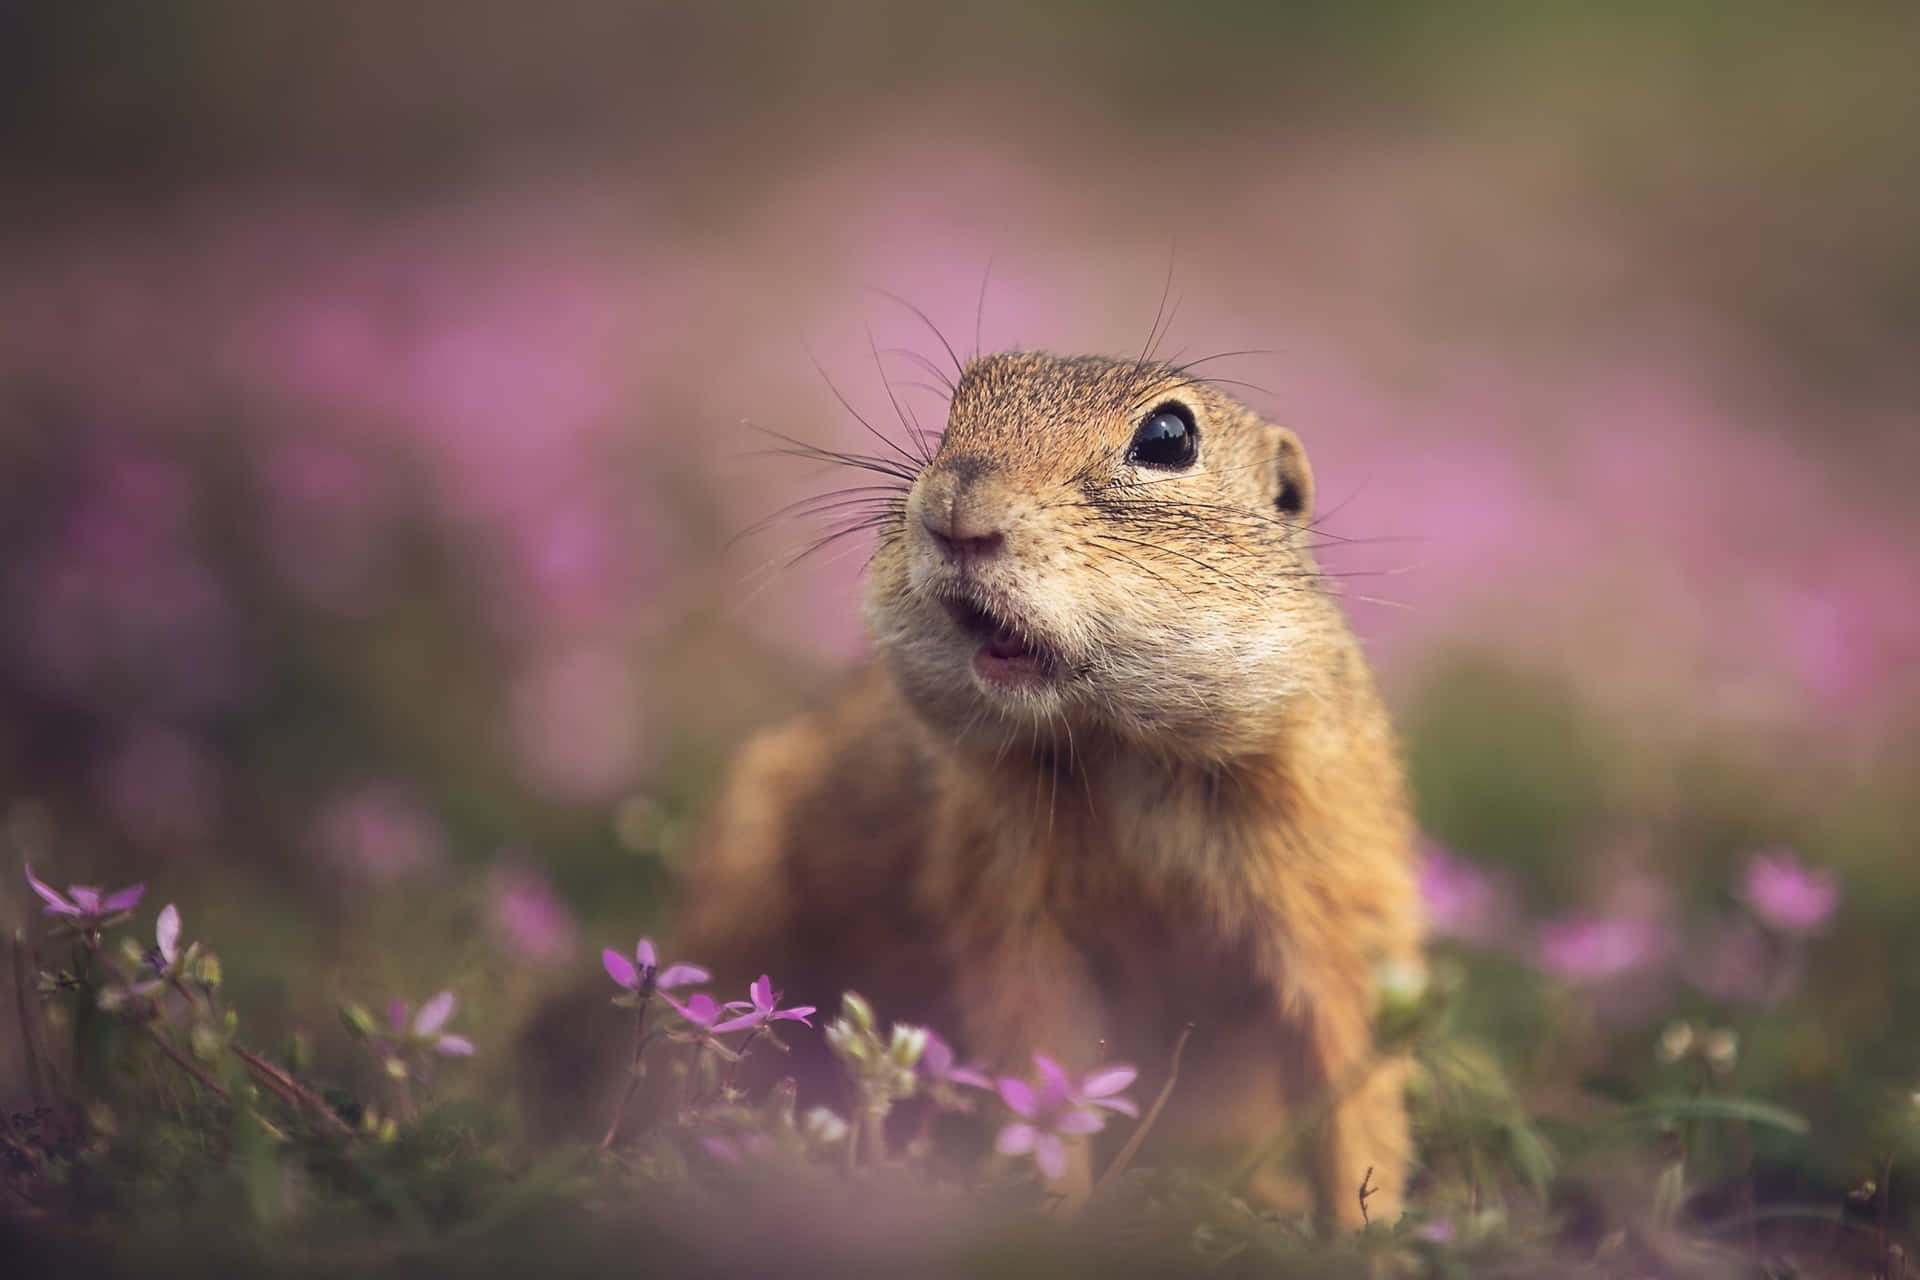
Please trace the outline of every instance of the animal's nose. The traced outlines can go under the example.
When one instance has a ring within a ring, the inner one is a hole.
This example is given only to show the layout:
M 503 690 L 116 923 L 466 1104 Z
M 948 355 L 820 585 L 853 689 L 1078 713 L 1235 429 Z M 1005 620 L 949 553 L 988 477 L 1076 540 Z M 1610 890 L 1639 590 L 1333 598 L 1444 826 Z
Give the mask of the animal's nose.
M 958 535 L 950 531 L 953 526 L 943 529 L 930 519 L 924 524 L 943 557 L 955 561 L 990 558 L 1002 551 L 1005 541 L 1004 534 L 997 531 L 975 534 Z
M 991 558 L 1004 550 L 1003 507 L 988 469 L 964 456 L 948 467 L 926 494 L 921 506 L 921 521 L 943 558 L 958 562 Z

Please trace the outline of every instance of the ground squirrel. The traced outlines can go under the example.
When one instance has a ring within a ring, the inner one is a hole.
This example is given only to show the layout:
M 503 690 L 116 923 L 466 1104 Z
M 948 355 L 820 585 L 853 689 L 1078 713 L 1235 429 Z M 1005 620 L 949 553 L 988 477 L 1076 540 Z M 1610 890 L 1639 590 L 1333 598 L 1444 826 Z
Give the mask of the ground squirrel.
M 1330 1100 L 1307 1169 L 1321 1211 L 1357 1226 L 1368 1168 L 1372 1220 L 1397 1216 L 1410 1150 L 1399 1074 L 1390 1065 L 1370 1070 L 1374 974 L 1384 965 L 1419 966 L 1421 937 L 1402 765 L 1371 671 L 1313 555 L 1312 477 L 1299 440 L 1178 365 L 1023 352 L 978 357 L 961 370 L 936 454 L 880 466 L 900 482 L 881 495 L 865 607 L 877 657 L 825 707 L 757 737 L 741 753 L 697 851 L 678 953 L 750 975 L 765 967 L 786 978 L 789 997 L 834 1008 L 841 988 L 862 990 L 887 1017 L 933 1022 L 972 1056 L 1016 1072 L 1040 1049 L 1079 1069 L 1121 1058 L 1141 1065 L 1149 1098 L 1183 1024 L 1196 1028 L 1155 1145 L 1225 1159 L 1243 1156 L 1303 1107 Z M 1254 1183 L 1259 1197 L 1285 1206 L 1307 1193 L 1296 1177 L 1272 1168 Z M 1084 1153 L 1067 1175 L 1085 1187 Z

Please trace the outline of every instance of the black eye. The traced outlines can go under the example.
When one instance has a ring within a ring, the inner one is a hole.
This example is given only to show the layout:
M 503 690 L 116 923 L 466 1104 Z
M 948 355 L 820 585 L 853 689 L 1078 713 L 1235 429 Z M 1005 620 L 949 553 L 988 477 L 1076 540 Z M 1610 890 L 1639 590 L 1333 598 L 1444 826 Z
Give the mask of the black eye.
M 1129 460 L 1139 465 L 1171 469 L 1185 469 L 1193 464 L 1197 456 L 1197 436 L 1191 412 L 1187 407 L 1177 402 L 1168 402 L 1155 409 L 1137 429 L 1129 450 Z

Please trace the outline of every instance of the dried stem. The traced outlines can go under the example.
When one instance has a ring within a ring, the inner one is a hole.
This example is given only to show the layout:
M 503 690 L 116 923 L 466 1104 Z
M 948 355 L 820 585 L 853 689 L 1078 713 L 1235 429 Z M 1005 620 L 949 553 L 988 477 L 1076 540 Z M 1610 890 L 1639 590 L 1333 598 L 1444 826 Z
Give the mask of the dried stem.
M 296 1108 L 305 1107 L 327 1129 L 338 1136 L 352 1136 L 353 1130 L 322 1097 L 277 1066 L 254 1052 L 237 1045 L 230 1045 L 229 1049 L 247 1068 L 254 1077 Z
M 28 959 L 25 940 L 21 931 L 16 930 L 11 940 L 11 954 L 14 984 L 15 1008 L 21 1032 L 20 1042 L 25 1060 L 36 1107 L 43 1108 L 47 1105 L 46 1090 L 40 1063 L 35 1022 L 27 992 Z
M 201 1068 L 180 1052 L 151 1025 L 142 1027 L 150 1039 L 172 1060 L 211 1092 L 222 1099 L 230 1101 L 233 1095 L 230 1089 L 204 1072 Z
M 1178 1078 L 1180 1064 L 1184 1048 L 1195 1026 L 1190 1021 L 1180 1031 L 1172 1051 L 1168 1078 L 1141 1121 L 1111 1164 L 1094 1186 L 1092 1195 L 1097 1196 L 1121 1176 L 1153 1127 L 1172 1093 Z

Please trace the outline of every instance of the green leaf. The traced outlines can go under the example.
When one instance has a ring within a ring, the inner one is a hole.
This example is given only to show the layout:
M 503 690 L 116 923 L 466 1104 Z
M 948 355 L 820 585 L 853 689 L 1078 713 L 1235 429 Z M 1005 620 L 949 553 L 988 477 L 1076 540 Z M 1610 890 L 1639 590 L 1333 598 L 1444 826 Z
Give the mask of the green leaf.
M 1720 1096 L 1674 1096 L 1652 1099 L 1623 1110 L 1618 1117 L 1621 1123 L 1658 1126 L 1680 1120 L 1742 1120 L 1799 1135 L 1810 1133 L 1810 1124 L 1799 1114 L 1777 1105 L 1747 1098 Z

